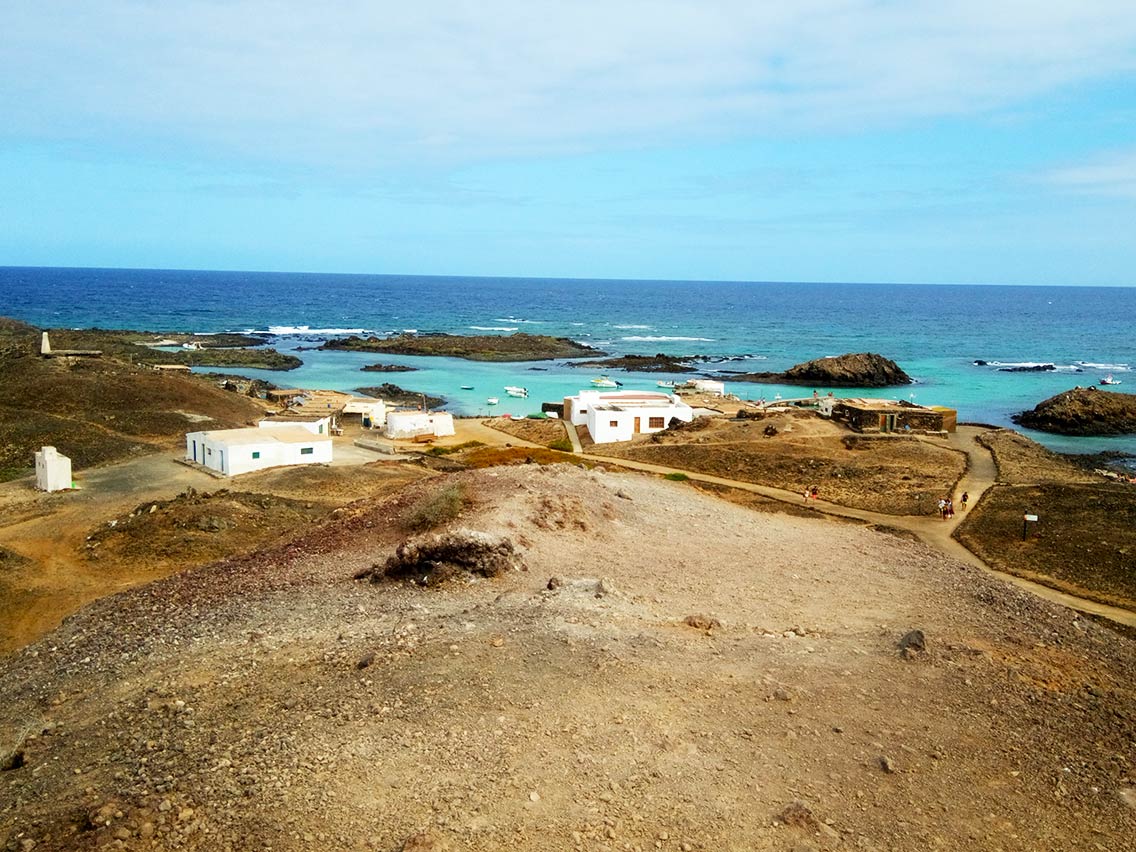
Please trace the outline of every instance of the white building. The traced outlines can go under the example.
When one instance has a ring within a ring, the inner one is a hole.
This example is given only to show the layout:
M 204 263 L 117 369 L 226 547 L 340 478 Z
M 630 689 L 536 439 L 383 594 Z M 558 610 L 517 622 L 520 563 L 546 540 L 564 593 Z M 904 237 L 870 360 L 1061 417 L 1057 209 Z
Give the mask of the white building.
M 406 411 L 392 411 L 386 414 L 385 435 L 393 439 L 408 439 L 423 435 L 431 435 L 437 437 L 455 435 L 452 414 L 445 412 Z
M 272 467 L 303 464 L 328 463 L 332 462 L 332 440 L 329 434 L 316 434 L 304 426 L 294 424 L 279 424 L 269 428 L 246 428 L 193 432 L 186 435 L 186 460 L 195 462 L 227 476 L 232 476 Z
M 583 390 L 578 395 L 564 398 L 564 417 L 574 425 L 586 425 L 593 441 L 597 444 L 631 440 L 635 435 L 663 431 L 674 419 L 689 423 L 693 418 L 693 409 L 677 396 L 659 392 L 633 391 L 604 392 Z
M 36 487 L 44 491 L 51 492 L 70 489 L 72 485 L 72 471 L 70 458 L 58 453 L 54 446 L 44 446 L 41 451 L 35 452 L 36 482 Z
M 386 423 L 386 403 L 380 399 L 364 397 L 354 397 L 346 402 L 343 410 L 345 414 L 359 414 L 364 427 L 375 429 L 382 429 Z
M 725 395 L 725 386 L 722 381 L 703 379 L 692 379 L 687 384 L 697 392 L 712 394 L 719 396 Z
M 298 427 L 317 435 L 330 435 L 333 419 L 331 415 L 324 416 L 314 415 L 294 415 L 286 413 L 258 421 L 258 427 L 273 429 Z

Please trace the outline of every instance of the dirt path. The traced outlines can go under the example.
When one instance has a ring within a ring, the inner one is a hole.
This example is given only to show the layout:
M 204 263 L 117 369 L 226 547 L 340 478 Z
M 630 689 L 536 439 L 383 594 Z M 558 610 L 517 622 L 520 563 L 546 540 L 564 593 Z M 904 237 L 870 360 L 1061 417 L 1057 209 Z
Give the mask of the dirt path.
M 1071 595 L 1038 583 L 993 569 L 950 535 L 962 519 L 962 512 L 957 512 L 955 518 L 945 521 L 936 516 L 900 516 L 847 507 L 820 499 L 808 501 L 808 507 L 824 514 L 857 519 L 869 523 L 901 529 L 915 534 L 920 540 L 950 557 L 978 567 L 1040 597 L 1075 610 L 1101 616 L 1128 626 L 1136 626 L 1136 613 Z M 961 493 L 968 492 L 972 508 L 996 481 L 997 473 L 992 454 L 975 439 L 986 430 L 980 427 L 962 426 L 949 439 L 952 447 L 966 454 L 968 459 L 967 472 L 957 485 L 953 497 L 956 507 L 960 504 Z M 580 453 L 583 458 L 608 466 L 616 466 L 662 475 L 680 472 L 693 480 L 744 490 L 784 502 L 801 504 L 802 495 L 783 489 L 631 460 Z

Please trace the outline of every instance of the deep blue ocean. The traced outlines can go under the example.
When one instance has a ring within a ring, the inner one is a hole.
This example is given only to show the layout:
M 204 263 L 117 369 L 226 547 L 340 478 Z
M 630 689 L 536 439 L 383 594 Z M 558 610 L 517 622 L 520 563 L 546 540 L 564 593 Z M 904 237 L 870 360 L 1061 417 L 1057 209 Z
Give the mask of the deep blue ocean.
M 1011 425 L 1010 416 L 1074 385 L 1089 386 L 1110 373 L 1122 383 L 1116 390 L 1136 393 L 1136 288 L 592 280 L 0 267 L 0 313 L 44 327 L 91 327 L 202 332 L 255 330 L 277 333 L 272 345 L 284 352 L 311 345 L 314 338 L 345 332 L 386 334 L 401 331 L 504 334 L 520 331 L 570 337 L 609 352 L 750 357 L 706 366 L 722 370 L 781 370 L 810 358 L 871 350 L 896 360 L 919 383 L 885 392 L 864 392 L 956 407 L 962 420 Z M 458 360 L 299 350 L 305 366 L 288 373 L 241 372 L 289 386 L 349 389 L 390 380 L 409 388 L 443 396 L 454 413 L 527 413 L 586 386 L 597 373 L 556 362 L 497 365 Z M 1062 452 L 1136 451 L 1136 438 L 1078 439 L 1030 433 L 1036 439 Z M 729 383 L 726 389 L 743 397 L 804 396 L 801 388 Z M 1007 365 L 1052 363 L 1056 372 L 1012 373 L 973 364 L 976 359 Z M 420 371 L 390 375 L 358 372 L 362 365 L 379 361 L 412 365 Z M 660 374 L 612 375 L 629 387 L 654 388 Z M 531 391 L 527 401 L 506 397 L 504 385 L 523 385 Z M 489 395 L 501 399 L 494 409 L 486 405 Z

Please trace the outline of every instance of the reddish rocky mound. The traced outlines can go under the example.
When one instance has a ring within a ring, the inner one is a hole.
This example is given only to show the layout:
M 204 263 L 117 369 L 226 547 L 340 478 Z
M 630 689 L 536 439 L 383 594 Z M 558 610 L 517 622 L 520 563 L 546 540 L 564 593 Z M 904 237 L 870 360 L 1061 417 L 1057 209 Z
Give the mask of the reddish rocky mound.
M 911 377 L 902 370 L 896 362 L 875 353 L 856 353 L 813 360 L 797 365 L 782 373 L 761 372 L 731 376 L 732 381 L 802 385 L 816 385 L 826 387 L 883 387 L 913 383 Z
M 1112 392 L 1090 387 L 1070 390 L 1045 400 L 1032 409 L 1013 416 L 1013 421 L 1024 427 L 1052 433 L 1080 436 L 1104 436 L 1136 433 L 1136 395 Z

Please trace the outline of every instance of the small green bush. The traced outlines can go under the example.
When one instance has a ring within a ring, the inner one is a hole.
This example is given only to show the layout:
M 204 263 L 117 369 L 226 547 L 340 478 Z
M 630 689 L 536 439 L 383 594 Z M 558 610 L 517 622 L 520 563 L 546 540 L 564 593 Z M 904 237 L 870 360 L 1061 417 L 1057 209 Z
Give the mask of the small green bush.
M 568 438 L 560 438 L 551 442 L 546 446 L 550 449 L 566 452 L 572 452 L 573 446 Z
M 426 451 L 426 454 L 434 456 L 442 456 L 447 455 L 485 446 L 482 442 L 475 440 L 452 446 L 435 446 Z
M 674 481 L 685 481 L 689 480 L 689 476 L 687 474 L 679 472 L 673 472 L 664 475 L 663 479 Z
M 467 500 L 463 487 L 455 484 L 446 487 L 426 496 L 411 506 L 407 513 L 404 523 L 407 528 L 414 531 L 422 531 L 432 529 L 457 518 L 466 505 Z

